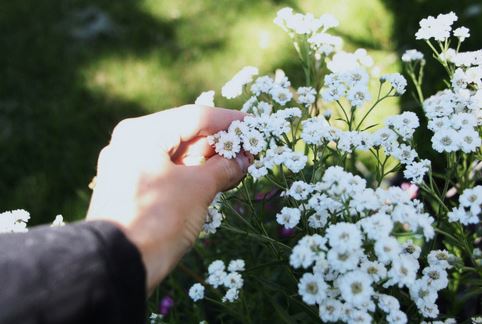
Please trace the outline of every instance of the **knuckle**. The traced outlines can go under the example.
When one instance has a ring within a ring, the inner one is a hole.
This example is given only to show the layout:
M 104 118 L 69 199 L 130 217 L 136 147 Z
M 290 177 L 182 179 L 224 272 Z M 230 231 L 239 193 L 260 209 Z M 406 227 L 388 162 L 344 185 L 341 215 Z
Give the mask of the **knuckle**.
M 226 189 L 233 185 L 237 182 L 238 176 L 238 170 L 236 162 L 233 160 L 222 159 L 221 168 L 222 179 L 221 180 L 221 188 Z

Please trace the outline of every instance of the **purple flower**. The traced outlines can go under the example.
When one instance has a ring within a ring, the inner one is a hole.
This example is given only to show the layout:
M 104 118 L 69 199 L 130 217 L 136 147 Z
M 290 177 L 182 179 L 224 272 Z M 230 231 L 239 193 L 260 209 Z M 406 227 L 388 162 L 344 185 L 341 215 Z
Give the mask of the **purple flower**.
M 168 315 L 168 314 L 173 306 L 174 306 L 174 302 L 173 298 L 167 295 L 168 296 L 164 296 L 161 300 L 159 307 L 160 314 L 164 315 L 164 316 Z
M 295 233 L 295 229 L 293 228 L 287 228 L 283 226 L 280 226 L 279 230 L 278 230 L 280 237 L 284 238 L 288 238 L 293 236 Z

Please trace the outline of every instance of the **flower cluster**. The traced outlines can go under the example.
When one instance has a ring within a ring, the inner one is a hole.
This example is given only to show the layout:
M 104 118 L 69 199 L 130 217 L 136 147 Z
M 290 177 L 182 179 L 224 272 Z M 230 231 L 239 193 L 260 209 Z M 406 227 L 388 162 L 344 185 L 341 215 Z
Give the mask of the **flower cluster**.
M 324 80 L 325 88 L 322 94 L 323 99 L 327 102 L 331 102 L 339 100 L 344 97 L 350 102 L 352 107 L 360 107 L 371 98 L 368 88 L 368 82 L 369 78 L 367 73 L 361 69 L 359 69 L 350 71 L 333 73 L 326 75 Z
M 433 39 L 437 41 L 444 41 L 449 38 L 452 28 L 452 24 L 459 19 L 453 12 L 446 14 L 439 14 L 436 18 L 431 16 L 425 18 L 420 21 L 420 27 L 416 34 L 416 39 L 421 39 L 428 40 Z
M 294 13 L 292 8 L 284 8 L 279 11 L 273 22 L 289 33 L 291 37 L 295 39 L 298 37 L 306 37 L 307 42 L 310 46 L 310 48 L 318 59 L 322 56 L 326 56 L 331 54 L 341 47 L 342 43 L 342 38 L 327 33 L 328 30 L 339 25 L 338 20 L 333 16 L 329 14 L 324 14 L 317 18 L 310 14 Z
M 221 225 L 222 220 L 224 215 L 220 212 L 221 206 L 221 194 L 218 194 L 213 200 L 208 208 L 206 217 L 205 222 L 203 225 L 203 231 L 207 234 L 214 234 Z
M 0 233 L 20 233 L 28 231 L 27 225 L 30 218 L 30 213 L 25 210 L 21 209 L 16 210 L 8 211 L 0 213 Z M 57 227 L 64 226 L 65 224 L 63 216 L 59 214 L 55 218 L 50 227 Z
M 459 200 L 459 207 L 454 209 L 448 213 L 448 218 L 450 222 L 459 222 L 465 225 L 472 224 L 476 224 L 480 223 L 479 215 L 481 214 L 482 200 L 482 186 L 476 186 L 476 187 L 464 190 L 464 192 L 460 195 Z
M 227 290 L 221 302 L 235 302 L 239 297 L 239 290 L 243 287 L 244 281 L 240 273 L 245 270 L 245 264 L 244 260 L 239 259 L 235 260 L 231 260 L 227 267 L 224 262 L 220 260 L 213 261 L 208 267 L 208 276 L 206 279 L 206 283 L 210 285 L 214 288 L 224 286 Z M 194 302 L 204 298 L 205 288 L 202 284 L 196 283 L 189 289 L 189 295 Z
M 476 127 L 482 125 L 482 120 L 480 117 L 480 106 L 471 103 L 471 99 L 462 96 L 448 89 L 440 92 L 432 96 L 424 101 L 423 106 L 426 115 L 429 120 L 428 128 L 434 132 L 432 139 L 432 145 L 434 149 L 439 152 L 453 152 L 461 150 L 466 153 L 474 152 L 479 149 L 481 142 L 479 134 Z
M 268 244 L 276 259 L 272 264 L 279 263 L 283 252 L 276 247 L 290 248 L 287 254 L 294 278 L 298 277 L 298 294 L 311 310 L 316 307 L 323 322 L 369 323 L 382 320 L 391 323 L 408 323 L 407 309 L 418 310 L 412 316 L 420 321 L 430 319 L 435 323 L 453 323 L 439 309 L 436 302 L 450 282 L 450 268 L 464 274 L 465 269 L 477 269 L 482 253 L 471 243 L 478 237 L 453 222 L 479 227 L 482 204 L 482 186 L 474 186 L 479 181 L 482 114 L 482 51 L 464 52 L 450 48 L 449 37 L 457 37 L 459 46 L 471 33 L 463 27 L 451 31 L 457 17 L 452 13 L 423 19 L 416 38 L 424 39 L 435 52 L 434 57 L 449 73 L 448 88 L 426 99 L 421 88 L 425 60 L 422 53 L 414 49 L 406 51 L 402 57 L 415 88 L 420 110 L 428 119 L 428 129 L 433 131 L 432 147 L 447 159 L 447 174 L 434 173 L 430 160 L 420 158 L 416 149 L 425 143 L 413 135 L 421 125 L 415 112 L 405 111 L 375 125 L 366 126 L 367 117 L 384 99 L 405 95 L 408 81 L 399 73 L 382 74 L 378 81 L 378 94 L 372 99 L 371 88 L 373 84 L 369 70 L 374 61 L 365 49 L 357 49 L 352 53 L 341 51 L 341 40 L 325 32 L 338 24 L 330 17 L 298 14 L 286 7 L 279 12 L 275 22 L 290 34 L 302 62 L 307 83 L 294 89 L 284 73 L 277 69 L 275 76 L 264 75 L 253 79 L 254 67 L 249 74 L 244 69 L 227 85 L 240 84 L 230 97 L 244 93 L 247 99 L 241 110 L 250 114 L 241 121 L 236 121 L 225 131 L 213 135 L 207 139 L 218 154 L 230 159 L 247 152 L 256 157 L 240 190 L 224 194 L 222 203 L 215 202 L 209 210 L 204 232 L 214 233 L 222 222 L 221 208 L 226 214 L 224 230 L 236 233 L 250 233 L 246 236 Z M 209 266 L 206 283 L 216 288 L 223 286 L 228 290 L 222 301 L 235 301 L 244 281 L 237 271 L 218 260 Z M 280 243 L 269 233 L 279 227 L 301 236 L 284 236 Z M 230 210 L 254 215 L 239 224 L 229 219 Z M 204 297 L 204 287 L 199 284 L 192 287 L 190 294 L 195 301 Z M 275 205 L 250 190 L 269 189 Z M 396 174 L 404 177 L 402 187 L 392 185 Z M 460 188 L 464 189 L 457 204 L 452 197 Z M 235 201 L 237 205 L 224 209 L 220 207 Z M 464 268 L 460 266 L 465 259 L 473 262 Z M 268 209 L 270 210 L 258 218 L 257 211 Z M 210 94 L 204 93 L 201 97 L 211 101 Z M 437 178 L 446 181 L 442 189 Z M 432 45 L 438 41 L 440 52 Z M 459 288 L 450 285 L 451 293 Z
M 26 232 L 28 231 L 27 227 L 27 223 L 30 218 L 30 214 L 26 211 L 22 209 L 16 209 L 18 210 L 7 211 L 0 214 L 0 233 L 17 232 Z
M 406 63 L 413 62 L 415 62 L 424 60 L 424 54 L 419 51 L 414 49 L 410 49 L 405 51 L 401 58 L 402 61 Z
M 378 308 L 386 314 L 387 321 L 391 323 L 407 323 L 407 317 L 400 309 L 396 299 L 379 291 L 375 291 L 375 287 L 387 288 L 391 286 L 406 287 L 423 315 L 427 317 L 436 317 L 438 311 L 435 303 L 437 291 L 446 287 L 449 255 L 444 251 L 433 251 L 429 256 L 429 266 L 422 270 L 422 275 L 417 279 L 420 266 L 418 259 L 422 249 L 409 240 L 401 244 L 393 235 L 393 231 L 408 230 L 415 234 L 420 229 L 426 240 L 433 238 L 432 217 L 423 212 L 421 201 L 411 200 L 409 193 L 397 187 L 392 187 L 387 190 L 380 189 L 374 190 L 367 188 L 365 180 L 344 171 L 338 167 L 331 167 L 326 170 L 321 182 L 311 185 L 296 181 L 285 195 L 296 200 L 299 206 L 296 214 L 293 208 L 289 208 L 290 219 L 295 219 L 298 223 L 300 214 L 309 215 L 308 226 L 317 229 L 323 228 L 325 235 L 308 235 L 301 239 L 293 249 L 289 262 L 294 268 L 313 269 L 301 277 L 298 288 L 300 296 L 308 305 L 319 305 L 321 320 L 331 322 L 342 321 L 346 322 L 357 321 L 370 323 L 372 319 L 371 314 Z M 421 289 L 427 290 L 431 296 L 422 298 L 423 294 L 416 294 Z M 285 206 L 280 214 L 287 214 Z

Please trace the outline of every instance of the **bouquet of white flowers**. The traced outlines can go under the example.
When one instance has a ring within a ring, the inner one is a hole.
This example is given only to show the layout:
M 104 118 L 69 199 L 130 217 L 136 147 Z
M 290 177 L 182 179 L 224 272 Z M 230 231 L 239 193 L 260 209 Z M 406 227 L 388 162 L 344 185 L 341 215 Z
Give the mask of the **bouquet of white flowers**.
M 419 104 L 419 111 L 409 111 L 387 118 L 382 125 L 368 124 L 369 116 L 384 100 L 403 95 L 407 85 L 405 77 L 398 73 L 384 75 L 374 81 L 369 70 L 374 61 L 363 48 L 351 53 L 342 50 L 342 39 L 328 32 L 339 24 L 336 18 L 327 14 L 318 17 L 293 12 L 290 7 L 279 11 L 274 22 L 288 33 L 299 56 L 307 83 L 295 90 L 282 70 L 274 76 L 259 76 L 256 67 L 245 67 L 222 88 L 222 95 L 228 98 L 247 96 L 241 111 L 249 113 L 243 121 L 234 122 L 228 130 L 214 135 L 209 139 L 218 154 L 230 159 L 245 150 L 257 158 L 249 169 L 248 176 L 238 188 L 218 196 L 209 211 L 205 226 L 205 233 L 223 232 L 244 245 L 252 245 L 252 249 L 239 249 L 247 255 L 230 250 L 229 254 L 247 260 L 236 260 L 242 267 L 226 271 L 224 263 L 219 259 L 210 264 L 206 280 L 193 286 L 189 294 L 195 302 L 204 298 L 222 307 L 237 320 L 250 323 L 265 305 L 248 302 L 260 290 L 272 298 L 272 317 L 288 323 L 311 321 L 358 323 L 400 323 L 429 321 L 451 323 L 478 315 L 476 310 L 464 313 L 460 303 L 473 302 L 477 308 L 482 290 L 482 261 L 479 247 L 482 188 L 480 184 L 482 105 L 482 50 L 464 53 L 459 49 L 470 33 L 466 27 L 452 28 L 458 17 L 452 12 L 422 19 L 416 38 L 424 40 L 447 73 L 446 88 L 425 99 L 422 87 L 425 58 L 418 50 L 407 50 L 402 57 L 409 79 L 413 84 Z M 446 163 L 443 174 L 432 170 L 431 161 L 419 156 L 416 149 L 427 144 L 423 139 L 415 141 L 414 134 L 421 124 L 417 115 L 424 116 L 432 133 L 431 146 Z M 214 91 L 199 96 L 198 103 L 213 105 Z M 401 186 L 393 186 L 393 177 L 401 174 L 406 182 Z M 216 299 L 222 285 L 227 288 L 224 297 Z M 438 304 L 439 294 L 445 294 L 442 308 Z M 271 235 L 281 226 L 281 236 Z M 218 254 L 224 257 L 228 251 L 218 250 Z M 242 278 L 237 270 L 246 270 Z M 241 244 L 232 243 L 232 250 Z

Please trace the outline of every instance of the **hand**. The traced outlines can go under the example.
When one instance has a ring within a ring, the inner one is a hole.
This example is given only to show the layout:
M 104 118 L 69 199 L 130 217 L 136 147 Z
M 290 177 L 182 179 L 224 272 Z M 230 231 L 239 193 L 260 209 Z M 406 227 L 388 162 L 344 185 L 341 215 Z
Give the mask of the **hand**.
M 228 128 L 232 121 L 244 119 L 244 113 L 226 109 L 190 105 L 136 118 L 123 120 L 115 127 L 110 144 L 101 151 L 98 162 L 96 182 L 87 217 L 88 220 L 100 219 L 112 221 L 119 226 L 140 251 L 147 273 L 147 287 L 149 292 L 162 280 L 194 243 L 200 232 L 205 219 L 208 207 L 217 193 L 233 187 L 243 178 L 252 159 L 247 154 L 241 153 L 236 159 L 228 160 L 214 154 L 212 147 L 207 142 L 206 136 Z M 204 164 L 193 166 L 186 166 L 184 161 L 207 159 Z

